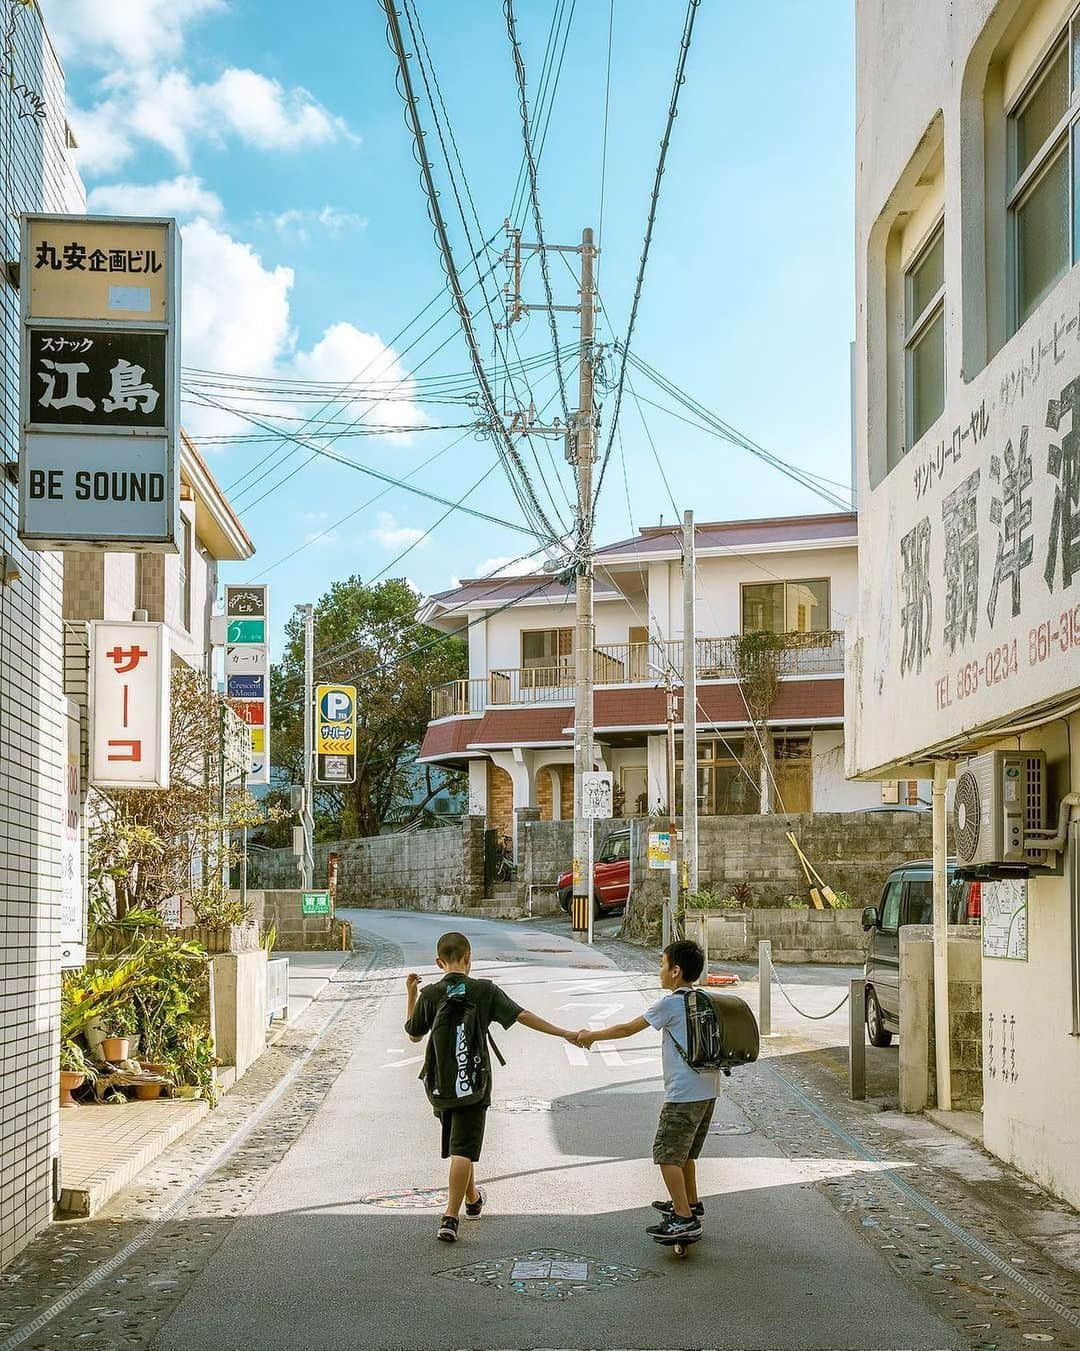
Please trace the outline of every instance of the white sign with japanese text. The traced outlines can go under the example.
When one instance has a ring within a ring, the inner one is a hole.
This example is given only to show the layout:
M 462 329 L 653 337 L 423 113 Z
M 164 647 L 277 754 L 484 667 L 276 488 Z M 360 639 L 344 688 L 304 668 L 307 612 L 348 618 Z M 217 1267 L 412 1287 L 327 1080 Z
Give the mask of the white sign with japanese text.
M 170 780 L 169 743 L 170 713 L 170 643 L 166 625 L 156 623 L 95 621 L 91 624 L 90 743 L 90 782 L 102 788 L 168 788 Z
M 175 553 L 179 505 L 178 405 L 179 393 L 179 237 L 175 221 L 26 215 L 22 219 L 22 333 L 20 375 L 20 537 L 31 549 L 97 548 Z
M 582 816 L 586 819 L 607 819 L 613 816 L 613 774 L 609 772 L 585 772 L 582 776 Z
M 952 379 L 945 412 L 923 438 L 873 487 L 864 481 L 870 453 L 865 439 L 882 425 L 876 418 L 862 431 L 864 462 L 859 497 L 859 618 L 847 644 L 845 731 L 848 774 L 910 778 L 896 769 L 963 744 L 972 736 L 1021 714 L 1053 712 L 1080 693 L 1080 270 L 1064 277 L 1019 331 L 972 380 Z

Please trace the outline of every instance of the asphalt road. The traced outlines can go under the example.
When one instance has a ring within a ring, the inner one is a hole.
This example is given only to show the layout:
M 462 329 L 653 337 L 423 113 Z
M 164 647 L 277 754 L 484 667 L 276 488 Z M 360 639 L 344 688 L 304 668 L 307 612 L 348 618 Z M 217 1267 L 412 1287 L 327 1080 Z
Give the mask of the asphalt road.
M 480 1175 L 490 1204 L 480 1223 L 465 1223 L 456 1247 L 434 1240 L 441 1199 L 411 1196 L 383 1205 L 371 1197 L 445 1187 L 437 1127 L 417 1079 L 420 1051 L 403 1034 L 404 984 L 397 971 L 369 977 L 394 981 L 373 1022 L 305 1130 L 263 1182 L 252 1203 L 187 1292 L 153 1344 L 163 1348 L 537 1348 L 542 1347 L 937 1348 L 964 1345 L 956 1331 L 823 1196 L 818 1185 L 872 1166 L 839 1157 L 789 1158 L 724 1098 L 717 1106 L 716 1124 L 730 1133 L 711 1134 L 699 1171 L 707 1235 L 683 1261 L 649 1241 L 650 1201 L 661 1193 L 650 1147 L 662 1093 L 658 1038 L 653 1032 L 593 1053 L 515 1027 L 497 1038 L 509 1064 L 499 1071 Z M 571 1028 L 626 1019 L 644 1010 L 658 988 L 651 978 L 627 974 L 566 937 L 509 923 L 454 919 L 474 941 L 474 973 L 499 981 L 520 1004 Z M 450 923 L 435 916 L 363 911 L 348 915 L 360 930 L 378 933 L 403 949 L 404 967 L 434 978 L 434 940 Z

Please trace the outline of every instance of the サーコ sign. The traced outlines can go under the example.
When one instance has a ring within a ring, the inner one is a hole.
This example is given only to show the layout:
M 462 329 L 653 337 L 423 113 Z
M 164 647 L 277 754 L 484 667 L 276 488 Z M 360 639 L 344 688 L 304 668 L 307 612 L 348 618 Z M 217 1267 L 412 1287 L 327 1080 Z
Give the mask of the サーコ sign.
M 179 494 L 178 425 L 179 346 L 178 335 L 179 251 L 176 222 L 27 215 L 22 219 L 22 312 L 20 504 L 20 537 L 32 548 L 96 547 L 175 552 Z
M 90 686 L 90 781 L 94 786 L 109 788 L 169 788 L 170 779 L 169 733 L 170 721 L 170 645 L 167 627 L 160 623 L 95 621 L 91 625 Z

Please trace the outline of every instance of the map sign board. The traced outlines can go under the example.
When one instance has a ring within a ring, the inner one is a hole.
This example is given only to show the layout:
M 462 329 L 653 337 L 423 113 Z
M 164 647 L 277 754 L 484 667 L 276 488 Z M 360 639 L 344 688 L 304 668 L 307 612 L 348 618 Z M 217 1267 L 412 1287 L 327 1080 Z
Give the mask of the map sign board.
M 179 236 L 175 221 L 96 217 L 23 215 L 20 263 L 23 275 L 20 380 L 20 538 L 32 549 L 96 548 L 176 553 L 179 509 Z
M 1028 884 L 1026 879 L 1010 878 L 982 882 L 982 940 L 984 957 L 1027 961 L 1028 957 Z

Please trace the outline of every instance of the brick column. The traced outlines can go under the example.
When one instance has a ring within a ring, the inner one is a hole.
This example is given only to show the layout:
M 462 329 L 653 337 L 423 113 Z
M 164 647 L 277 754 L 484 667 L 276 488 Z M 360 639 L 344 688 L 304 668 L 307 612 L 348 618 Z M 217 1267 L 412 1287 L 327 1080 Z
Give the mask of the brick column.
M 484 898 L 484 843 L 486 820 L 484 815 L 466 815 L 462 821 L 462 870 L 461 893 L 462 905 L 480 905 Z

